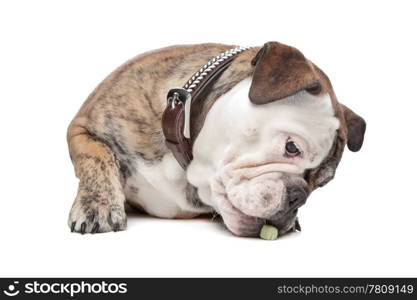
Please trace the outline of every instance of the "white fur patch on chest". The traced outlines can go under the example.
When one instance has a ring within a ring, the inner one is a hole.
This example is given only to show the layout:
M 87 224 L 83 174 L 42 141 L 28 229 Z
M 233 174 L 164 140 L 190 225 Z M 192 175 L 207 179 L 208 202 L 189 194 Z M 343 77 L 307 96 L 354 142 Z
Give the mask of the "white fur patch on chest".
M 162 218 L 188 218 L 204 211 L 195 208 L 188 203 L 186 197 L 186 187 L 187 183 L 185 173 L 171 153 L 167 153 L 162 160 L 151 165 L 147 164 L 141 159 L 135 160 L 135 172 L 127 179 L 125 187 L 125 193 L 129 203 L 137 204 L 145 210 L 148 214 Z

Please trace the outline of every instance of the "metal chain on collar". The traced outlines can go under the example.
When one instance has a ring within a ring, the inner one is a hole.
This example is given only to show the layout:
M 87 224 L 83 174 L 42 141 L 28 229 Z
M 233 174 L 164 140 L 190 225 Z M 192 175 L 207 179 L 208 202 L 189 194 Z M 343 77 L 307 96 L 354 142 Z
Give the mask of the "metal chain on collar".
M 173 110 L 178 105 L 184 106 L 184 124 L 183 133 L 186 138 L 190 138 L 190 115 L 191 105 L 193 94 L 199 86 L 199 84 L 211 75 L 216 73 L 218 67 L 224 62 L 232 59 L 236 55 L 251 48 L 252 47 L 243 47 L 239 46 L 228 50 L 211 59 L 196 72 L 187 82 L 182 88 L 176 88 L 172 89 L 168 92 L 167 99 L 167 103 Z
M 230 49 L 222 53 L 215 57 L 214 57 L 198 70 L 190 79 L 184 86 L 184 90 L 185 88 L 190 94 L 194 90 L 204 77 L 206 76 L 213 70 L 223 61 L 237 54 L 246 50 L 250 49 L 250 47 L 235 47 L 237 48 Z
M 192 102 L 198 99 L 198 95 L 224 70 L 228 67 L 238 54 L 251 48 L 252 47 L 237 47 L 228 50 L 211 59 L 196 72 L 186 83 L 182 88 L 173 88 L 168 91 L 167 98 L 167 105 L 162 116 L 162 127 L 167 147 L 170 149 L 180 165 L 185 169 L 192 159 L 192 147 L 190 141 L 190 124 L 191 106 Z

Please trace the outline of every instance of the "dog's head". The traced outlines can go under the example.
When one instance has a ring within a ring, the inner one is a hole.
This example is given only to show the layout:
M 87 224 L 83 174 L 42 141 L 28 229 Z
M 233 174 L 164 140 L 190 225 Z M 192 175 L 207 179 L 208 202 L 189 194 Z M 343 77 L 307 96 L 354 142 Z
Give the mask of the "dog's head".
M 254 68 L 253 76 L 239 83 L 229 92 L 218 99 L 207 115 L 205 124 L 195 142 L 193 151 L 194 159 L 187 171 L 188 180 L 197 187 L 201 200 L 212 207 L 221 214 L 226 225 L 234 234 L 242 236 L 256 236 L 263 224 L 269 223 L 278 227 L 282 234 L 291 230 L 296 226 L 296 217 L 298 208 L 305 203 L 308 196 L 315 189 L 324 185 L 333 178 L 346 144 L 351 151 L 358 151 L 362 146 L 366 125 L 364 120 L 338 101 L 327 76 L 296 49 L 276 42 L 269 42 L 263 46 L 252 61 Z

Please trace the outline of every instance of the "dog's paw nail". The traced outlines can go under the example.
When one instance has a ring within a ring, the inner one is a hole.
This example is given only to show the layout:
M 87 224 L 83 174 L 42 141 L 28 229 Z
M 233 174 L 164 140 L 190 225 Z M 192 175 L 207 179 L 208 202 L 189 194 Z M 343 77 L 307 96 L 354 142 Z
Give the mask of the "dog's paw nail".
M 99 231 L 100 226 L 98 222 L 96 222 L 93 227 L 91 231 L 91 233 L 95 234 L 93 233 L 98 233 Z
M 75 220 L 73 223 L 72 221 L 71 228 L 71 232 L 74 232 L 75 231 L 75 227 L 76 223 Z
M 94 205 L 79 203 L 76 202 L 70 213 L 68 225 L 72 232 L 77 232 L 82 234 L 89 233 L 100 233 L 125 230 L 127 223 L 126 214 L 124 210 L 124 206 L 115 204 L 111 205 L 99 204 L 93 202 Z

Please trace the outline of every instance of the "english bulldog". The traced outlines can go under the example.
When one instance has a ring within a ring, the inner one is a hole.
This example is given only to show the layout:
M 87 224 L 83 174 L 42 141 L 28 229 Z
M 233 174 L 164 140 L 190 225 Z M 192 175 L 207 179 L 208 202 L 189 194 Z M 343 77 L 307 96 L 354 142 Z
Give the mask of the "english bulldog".
M 362 147 L 366 125 L 363 119 L 338 101 L 327 76 L 297 49 L 277 42 L 268 42 L 262 47 L 252 47 L 238 54 L 230 64 L 211 84 L 191 108 L 189 140 L 193 158 L 185 168 L 181 166 L 165 143 L 161 122 L 163 112 L 167 105 L 166 96 L 171 88 L 181 86 L 210 59 L 235 46 L 219 44 L 207 44 L 174 46 L 145 53 L 130 60 L 114 71 L 93 91 L 70 124 L 67 134 L 70 155 L 79 181 L 78 193 L 70 212 L 68 224 L 72 232 L 93 233 L 125 230 L 127 226 L 126 203 L 158 218 L 190 218 L 211 213 L 220 215 L 225 225 L 236 236 L 256 237 L 264 224 L 273 225 L 279 229 L 280 235 L 299 229 L 297 211 L 314 189 L 326 185 L 333 178 L 346 144 L 351 151 L 358 151 Z

